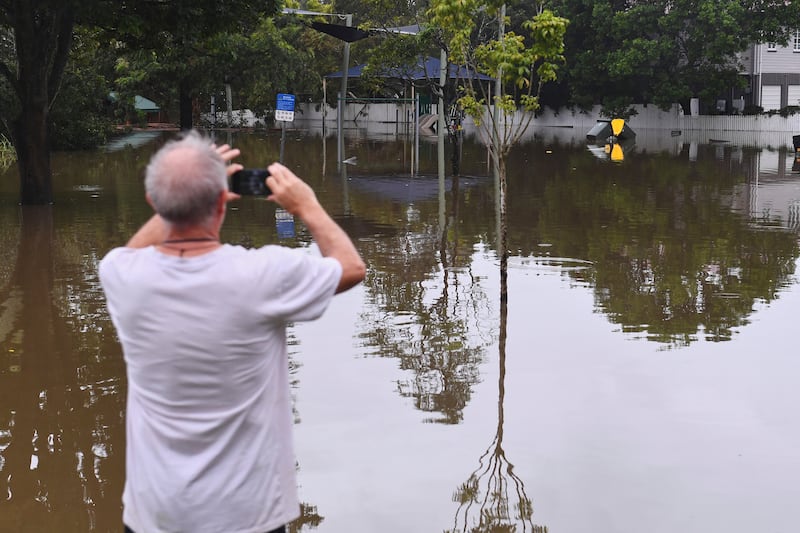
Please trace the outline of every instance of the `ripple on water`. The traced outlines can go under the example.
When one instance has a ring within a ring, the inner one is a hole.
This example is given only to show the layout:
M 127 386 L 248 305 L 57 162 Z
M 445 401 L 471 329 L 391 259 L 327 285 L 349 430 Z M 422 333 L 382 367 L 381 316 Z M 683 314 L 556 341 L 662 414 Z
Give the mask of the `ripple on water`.
M 509 268 L 522 270 L 527 269 L 541 271 L 543 270 L 553 272 L 570 272 L 587 270 L 593 268 L 594 263 L 591 261 L 573 258 L 544 256 L 531 256 L 527 257 L 510 257 L 508 264 Z

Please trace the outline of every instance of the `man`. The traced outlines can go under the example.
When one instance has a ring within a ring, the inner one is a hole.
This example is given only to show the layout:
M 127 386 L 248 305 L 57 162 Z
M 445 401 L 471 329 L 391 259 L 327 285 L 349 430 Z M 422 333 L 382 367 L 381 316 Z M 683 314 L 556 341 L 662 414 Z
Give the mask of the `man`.
M 250 533 L 284 532 L 284 525 L 299 515 L 293 449 L 286 338 L 286 323 L 319 318 L 334 295 L 362 282 L 366 267 L 348 236 L 326 213 L 310 187 L 288 169 L 277 163 L 269 166 L 269 198 L 300 219 L 314 237 L 323 258 L 301 250 L 272 245 L 250 250 L 220 243 L 219 237 L 228 201 L 239 197 L 228 191 L 227 177 L 243 167 L 228 163 L 240 153 L 226 145 L 218 147 L 194 132 L 168 143 L 154 155 L 145 172 L 146 198 L 156 213 L 123 247 L 114 249 L 101 260 L 99 271 L 108 309 L 122 345 L 128 376 L 126 475 L 123 497 L 125 530 L 137 533 L 177 532 Z

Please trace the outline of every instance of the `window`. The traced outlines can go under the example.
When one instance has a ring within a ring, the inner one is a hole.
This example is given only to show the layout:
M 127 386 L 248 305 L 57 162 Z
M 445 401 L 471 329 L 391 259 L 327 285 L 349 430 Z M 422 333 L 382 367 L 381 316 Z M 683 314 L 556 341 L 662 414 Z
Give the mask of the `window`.
M 794 33 L 793 40 L 793 51 L 796 52 L 800 52 L 800 30 L 796 30 Z
M 766 48 L 768 52 L 773 52 L 777 51 L 777 43 L 773 42 L 770 42 L 766 44 Z

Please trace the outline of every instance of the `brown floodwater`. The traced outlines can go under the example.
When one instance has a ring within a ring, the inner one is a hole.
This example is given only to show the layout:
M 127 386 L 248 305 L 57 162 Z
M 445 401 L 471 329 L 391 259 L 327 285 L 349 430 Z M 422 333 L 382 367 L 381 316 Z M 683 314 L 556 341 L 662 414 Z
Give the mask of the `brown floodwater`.
M 800 290 L 797 274 L 800 226 L 800 173 L 790 145 L 739 143 L 727 133 L 672 136 L 669 131 L 643 131 L 619 160 L 571 130 L 536 130 L 509 155 L 507 203 L 502 210 L 483 144 L 473 135 L 464 140 L 459 179 L 452 177 L 449 147 L 444 180 L 439 178 L 436 143 L 422 138 L 417 162 L 413 139 L 391 133 L 349 129 L 344 151 L 349 163 L 337 164 L 337 139 L 312 130 L 256 133 L 218 133 L 218 140 L 241 147 L 245 166 L 258 166 L 280 158 L 313 185 L 323 204 L 351 235 L 369 266 L 364 284 L 336 298 L 323 319 L 290 328 L 290 351 L 298 470 L 303 514 L 290 530 L 329 533 L 496 531 L 631 533 L 792 531 L 796 526 L 800 468 L 800 392 L 796 328 L 800 314 Z M 108 250 L 123 243 L 151 215 L 142 192 L 142 168 L 164 137 L 141 134 L 97 151 L 53 154 L 56 205 L 19 208 L 15 166 L 0 174 L 0 502 L 0 532 L 120 532 L 124 475 L 125 368 L 98 282 L 96 264 Z M 290 246 L 311 245 L 301 223 L 282 220 L 271 203 L 246 197 L 230 207 L 222 239 L 250 247 L 277 242 Z

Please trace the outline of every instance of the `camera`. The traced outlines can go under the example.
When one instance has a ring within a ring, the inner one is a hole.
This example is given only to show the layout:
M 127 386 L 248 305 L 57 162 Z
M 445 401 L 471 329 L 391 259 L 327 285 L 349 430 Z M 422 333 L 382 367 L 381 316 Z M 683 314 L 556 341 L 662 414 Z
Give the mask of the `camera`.
M 270 174 L 267 169 L 244 169 L 236 172 L 231 176 L 231 192 L 241 195 L 269 196 L 271 192 L 267 186 L 265 180 Z

